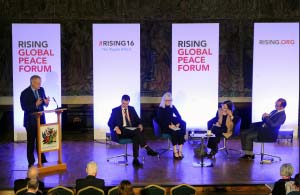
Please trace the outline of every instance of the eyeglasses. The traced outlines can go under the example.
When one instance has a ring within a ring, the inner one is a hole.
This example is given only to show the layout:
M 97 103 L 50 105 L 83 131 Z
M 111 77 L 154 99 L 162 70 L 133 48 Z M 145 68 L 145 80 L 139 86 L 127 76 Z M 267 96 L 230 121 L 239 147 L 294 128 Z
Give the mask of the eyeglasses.
M 173 100 L 164 100 L 167 102 L 171 102 Z

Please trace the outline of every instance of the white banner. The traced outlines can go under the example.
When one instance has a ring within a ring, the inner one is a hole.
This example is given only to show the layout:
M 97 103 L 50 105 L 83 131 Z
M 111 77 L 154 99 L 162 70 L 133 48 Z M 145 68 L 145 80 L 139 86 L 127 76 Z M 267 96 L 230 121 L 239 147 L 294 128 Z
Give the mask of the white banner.
M 123 94 L 128 94 L 131 98 L 130 105 L 134 106 L 138 114 L 140 113 L 140 24 L 93 24 L 93 55 L 94 95 L 93 93 L 94 101 L 94 139 L 105 139 L 105 133 L 110 130 L 107 125 L 112 109 L 113 108 L 121 104 L 121 98 Z
M 60 35 L 60 24 L 12 24 L 12 37 L 13 59 L 13 93 L 14 115 L 14 141 L 26 140 L 26 132 L 23 126 L 23 119 L 24 113 L 21 108 L 20 99 L 21 92 L 26 88 L 30 86 L 30 77 L 33 75 L 39 75 L 42 79 L 42 86 L 45 90 L 47 96 L 51 98 L 50 105 L 45 109 L 49 110 L 57 108 L 53 98 L 54 97 L 60 107 L 61 103 L 61 58 Z M 46 123 L 56 122 L 57 118 L 55 112 L 50 114 L 46 114 Z
M 204 24 L 172 24 L 172 92 L 175 106 L 177 107 L 183 118 L 187 123 L 187 128 L 207 128 L 207 121 L 216 115 L 218 107 L 218 86 L 219 58 L 219 24 L 215 23 L 208 23 Z
M 284 98 L 287 102 L 286 113 L 287 117 L 282 129 L 288 129 L 286 128 L 297 130 L 298 124 L 299 94 L 299 23 L 254 23 L 254 43 L 253 66 L 253 77 L 252 100 L 252 122 L 261 121 L 261 117 L 264 112 L 269 112 L 275 109 L 275 101 L 279 98 Z

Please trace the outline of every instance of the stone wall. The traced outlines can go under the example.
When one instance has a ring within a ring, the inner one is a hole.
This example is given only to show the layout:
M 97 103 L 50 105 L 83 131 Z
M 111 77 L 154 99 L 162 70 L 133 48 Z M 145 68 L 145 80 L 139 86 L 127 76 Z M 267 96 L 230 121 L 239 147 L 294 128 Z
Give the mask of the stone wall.
M 252 77 L 253 31 L 253 22 L 288 22 L 299 21 L 299 0 L 188 0 L 58 0 L 0 0 L 0 96 L 12 96 L 12 68 L 11 23 L 61 23 L 62 67 L 62 96 L 93 95 L 92 52 L 92 23 L 141 23 L 141 92 L 143 97 L 157 97 L 171 89 L 171 23 L 200 23 L 215 22 L 220 23 L 220 50 L 219 97 L 251 97 Z

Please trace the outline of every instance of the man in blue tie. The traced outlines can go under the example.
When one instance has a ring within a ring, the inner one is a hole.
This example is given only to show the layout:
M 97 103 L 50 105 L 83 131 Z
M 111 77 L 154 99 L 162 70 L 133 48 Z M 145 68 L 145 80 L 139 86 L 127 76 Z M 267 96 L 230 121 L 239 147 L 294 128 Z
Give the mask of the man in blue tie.
M 261 131 L 266 132 L 268 133 L 266 133 L 269 139 L 273 139 L 275 135 L 277 137 L 280 126 L 284 123 L 286 119 L 285 108 L 287 104 L 286 100 L 282 98 L 280 98 L 276 101 L 275 106 L 275 110 L 273 110 L 270 114 L 266 113 L 265 112 L 262 116 L 262 122 L 256 123 L 252 125 L 252 128 L 245 130 L 240 133 L 242 149 L 244 151 L 244 155 L 240 158 L 243 159 L 247 159 L 252 160 L 254 159 L 253 146 L 253 141 L 254 141 L 258 138 L 260 130 Z
M 23 90 L 20 97 L 20 101 L 22 109 L 24 112 L 24 122 L 23 126 L 26 128 L 27 136 L 27 151 L 28 167 L 30 167 L 34 164 L 35 160 L 34 156 L 34 152 L 35 144 L 37 148 L 37 123 L 36 116 L 32 114 L 35 112 L 43 111 L 44 110 L 44 106 L 48 106 L 50 101 L 50 97 L 46 97 L 45 93 L 44 88 L 41 87 L 41 77 L 37 75 L 33 75 L 30 79 L 30 86 Z M 41 115 L 40 120 L 40 124 L 45 124 L 45 115 Z M 47 161 L 44 154 L 42 152 L 42 163 L 48 162 Z
M 139 147 L 144 148 L 147 152 L 148 155 L 152 156 L 156 156 L 159 154 L 158 153 L 152 150 L 147 144 L 144 135 L 143 129 L 143 125 L 141 124 L 141 120 L 132 106 L 129 106 L 130 101 L 130 97 L 127 95 L 123 95 L 121 99 L 121 105 L 112 109 L 112 112 L 108 122 L 108 126 L 115 131 L 118 137 L 121 138 L 129 138 L 133 140 L 133 164 L 135 167 L 139 167 L 143 166 L 141 162 L 140 163 L 138 159 L 139 153 Z M 138 127 L 133 130 L 129 130 L 130 127 Z

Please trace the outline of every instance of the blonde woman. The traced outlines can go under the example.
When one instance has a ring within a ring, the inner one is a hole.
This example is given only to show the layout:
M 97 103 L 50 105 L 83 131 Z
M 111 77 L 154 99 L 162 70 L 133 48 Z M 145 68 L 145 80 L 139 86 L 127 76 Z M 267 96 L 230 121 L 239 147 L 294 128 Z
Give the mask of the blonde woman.
M 183 157 L 182 148 L 185 141 L 184 137 L 186 133 L 186 125 L 185 121 L 183 121 L 178 111 L 174 105 L 172 103 L 172 95 L 169 91 L 162 96 L 161 102 L 158 109 L 157 116 L 157 120 L 160 126 L 163 133 L 165 133 L 170 134 L 173 147 L 173 155 L 174 159 L 179 160 L 183 159 Z

